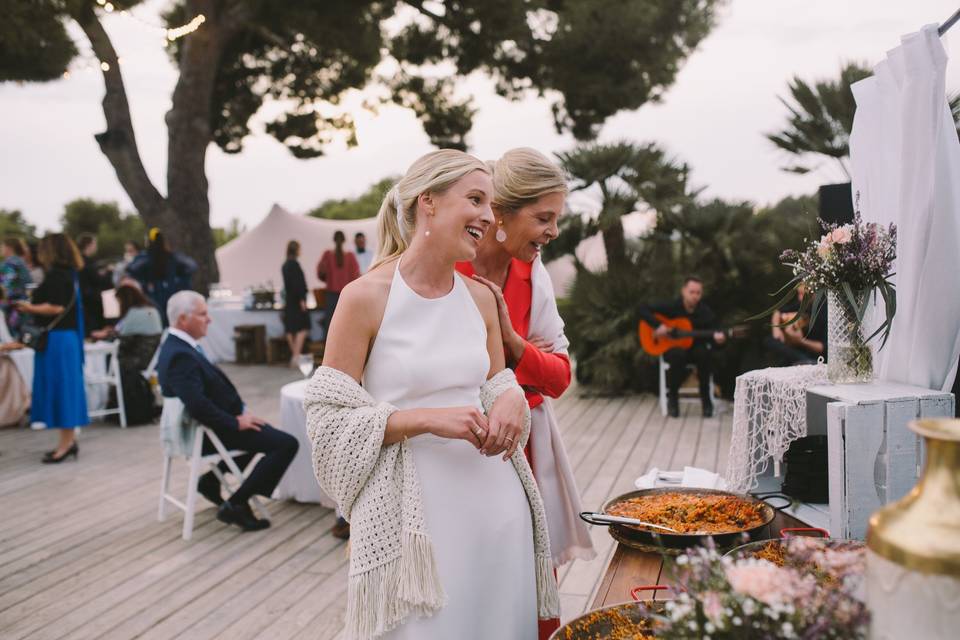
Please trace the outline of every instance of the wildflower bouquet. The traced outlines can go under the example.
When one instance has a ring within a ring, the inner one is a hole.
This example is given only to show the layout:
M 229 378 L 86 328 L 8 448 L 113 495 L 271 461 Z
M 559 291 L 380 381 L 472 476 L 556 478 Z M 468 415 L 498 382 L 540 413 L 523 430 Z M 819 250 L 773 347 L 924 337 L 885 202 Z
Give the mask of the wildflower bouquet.
M 834 382 L 864 381 L 872 377 L 872 354 L 867 343 L 882 332 L 881 349 L 887 341 L 896 311 L 896 293 L 891 278 L 892 264 L 896 254 L 896 227 L 892 224 L 887 227 L 874 223 L 864 223 L 857 211 L 853 224 L 844 225 L 824 224 L 824 235 L 818 240 L 810 241 L 805 249 L 783 251 L 780 262 L 792 268 L 794 278 L 777 293 L 785 294 L 779 302 L 761 315 L 772 313 L 794 297 L 799 287 L 805 285 L 810 294 L 801 300 L 801 312 L 811 311 L 815 320 L 826 298 L 831 309 L 829 318 L 831 342 L 828 374 Z M 884 302 L 884 320 L 871 335 L 863 338 L 863 320 L 871 298 L 875 300 L 878 291 Z M 801 319 L 801 314 L 797 314 L 785 326 Z
M 684 588 L 675 599 L 667 602 L 664 626 L 658 627 L 657 638 L 669 640 L 854 640 L 867 638 L 870 617 L 866 606 L 856 594 L 861 590 L 865 559 L 862 551 L 834 550 L 812 539 L 794 538 L 786 542 L 783 567 L 762 559 L 721 557 L 714 547 L 705 547 L 693 550 L 677 559 L 679 579 Z

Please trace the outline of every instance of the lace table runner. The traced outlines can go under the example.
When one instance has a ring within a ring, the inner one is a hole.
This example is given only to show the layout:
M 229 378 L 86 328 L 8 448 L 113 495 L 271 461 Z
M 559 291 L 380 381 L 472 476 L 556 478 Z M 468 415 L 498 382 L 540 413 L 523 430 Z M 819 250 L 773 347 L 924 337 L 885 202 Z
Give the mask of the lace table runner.
M 725 476 L 731 490 L 744 492 L 751 489 L 760 475 L 766 471 L 771 460 L 781 461 L 791 441 L 806 435 L 806 391 L 809 387 L 828 383 L 826 365 L 818 364 L 755 370 L 737 377 L 735 390 L 732 435 L 727 468 Z

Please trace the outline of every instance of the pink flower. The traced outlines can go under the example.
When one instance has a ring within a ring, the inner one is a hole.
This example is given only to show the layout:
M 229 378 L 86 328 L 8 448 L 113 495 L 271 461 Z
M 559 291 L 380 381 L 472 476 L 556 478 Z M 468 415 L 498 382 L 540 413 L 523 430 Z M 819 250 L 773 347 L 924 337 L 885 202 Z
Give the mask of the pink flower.
M 844 244 L 849 243 L 852 239 L 852 232 L 849 225 L 845 225 L 831 231 L 822 238 L 821 243 L 825 240 L 830 244 Z
M 808 577 L 802 578 L 791 570 L 778 567 L 772 563 L 764 560 L 749 559 L 735 563 L 725 569 L 726 576 L 730 585 L 736 592 L 749 596 L 766 604 L 771 605 L 794 603 L 809 596 L 813 590 L 813 581 Z
M 714 591 L 708 591 L 702 595 L 703 610 L 708 619 L 715 624 L 718 624 L 722 621 L 724 608 L 720 595 Z

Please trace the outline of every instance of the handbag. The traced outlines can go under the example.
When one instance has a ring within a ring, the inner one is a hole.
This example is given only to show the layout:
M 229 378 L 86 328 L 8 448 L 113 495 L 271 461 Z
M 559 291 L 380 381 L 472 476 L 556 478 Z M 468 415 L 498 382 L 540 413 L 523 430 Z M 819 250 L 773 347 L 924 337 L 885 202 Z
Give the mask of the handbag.
M 38 325 L 33 322 L 31 313 L 31 320 L 22 325 L 20 342 L 26 347 L 33 349 L 36 352 L 44 352 L 47 347 L 49 333 L 65 316 L 73 307 L 76 301 L 77 294 L 75 290 L 74 294 L 68 306 L 49 323 L 45 325 Z

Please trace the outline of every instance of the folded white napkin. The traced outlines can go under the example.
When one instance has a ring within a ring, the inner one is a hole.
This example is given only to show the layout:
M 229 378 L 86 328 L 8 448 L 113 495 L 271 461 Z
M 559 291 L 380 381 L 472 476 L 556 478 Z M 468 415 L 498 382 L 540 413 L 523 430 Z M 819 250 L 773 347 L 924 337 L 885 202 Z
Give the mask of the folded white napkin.
M 635 486 L 640 490 L 658 487 L 668 487 L 675 486 L 715 489 L 725 490 L 727 486 L 725 479 L 713 472 L 699 468 L 686 466 L 682 472 L 676 471 L 662 471 L 655 467 L 635 480 Z

